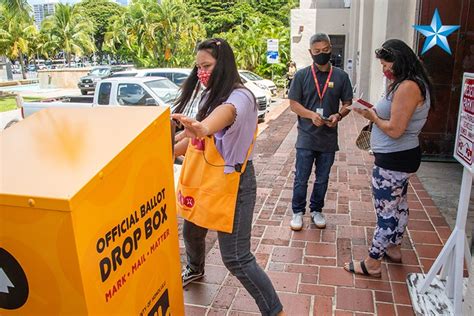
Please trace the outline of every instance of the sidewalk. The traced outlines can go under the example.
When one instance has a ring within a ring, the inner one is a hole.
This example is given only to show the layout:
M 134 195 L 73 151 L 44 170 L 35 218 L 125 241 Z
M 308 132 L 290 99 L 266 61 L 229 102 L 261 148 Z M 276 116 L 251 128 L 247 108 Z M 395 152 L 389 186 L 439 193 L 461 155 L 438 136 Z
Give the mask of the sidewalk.
M 310 223 L 309 215 L 305 216 L 305 228 L 300 232 L 293 232 L 289 229 L 295 153 L 296 127 L 296 116 L 287 108 L 280 117 L 270 122 L 265 130 L 258 137 L 254 162 L 257 173 L 258 188 L 252 235 L 252 249 L 259 263 L 268 273 L 276 288 L 288 315 L 413 315 L 411 304 L 405 281 L 407 273 L 428 271 L 452 231 L 416 176 L 412 178 L 409 190 L 410 220 L 403 244 L 403 265 L 383 262 L 382 279 L 375 279 L 353 275 L 344 271 L 342 265 L 352 259 L 359 260 L 365 257 L 373 232 L 376 220 L 371 199 L 370 177 L 373 157 L 355 147 L 354 140 L 365 121 L 352 113 L 342 121 L 338 131 L 340 148 L 333 166 L 324 211 L 328 221 L 327 229 L 320 230 Z M 185 288 L 184 293 L 187 315 L 259 315 L 256 304 L 235 278 L 228 273 L 221 260 L 214 233 L 209 233 L 207 244 L 209 248 L 206 260 L 206 275 L 200 282 L 192 283 Z M 310 191 L 314 179 L 310 179 Z

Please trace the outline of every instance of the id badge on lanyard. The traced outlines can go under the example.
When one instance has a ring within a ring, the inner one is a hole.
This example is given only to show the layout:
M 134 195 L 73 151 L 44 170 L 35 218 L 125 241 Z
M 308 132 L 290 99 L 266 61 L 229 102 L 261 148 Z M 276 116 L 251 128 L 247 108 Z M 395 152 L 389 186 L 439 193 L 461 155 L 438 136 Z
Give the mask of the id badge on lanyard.
M 331 66 L 328 76 L 323 89 L 322 94 L 321 92 L 316 74 L 314 67 L 314 63 L 313 65 L 312 63 L 311 68 L 316 88 L 319 98 L 320 105 L 316 110 L 316 111 L 319 115 L 323 116 L 323 99 L 329 85 L 333 70 L 333 67 Z

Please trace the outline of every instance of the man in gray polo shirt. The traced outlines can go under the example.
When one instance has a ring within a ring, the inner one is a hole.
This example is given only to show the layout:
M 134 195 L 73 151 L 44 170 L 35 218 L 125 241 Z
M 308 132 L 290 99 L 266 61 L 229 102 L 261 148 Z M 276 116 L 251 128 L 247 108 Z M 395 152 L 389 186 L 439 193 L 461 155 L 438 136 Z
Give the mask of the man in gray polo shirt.
M 318 228 L 325 228 L 326 223 L 322 210 L 329 179 L 329 174 L 335 158 L 335 152 L 339 150 L 338 143 L 337 123 L 350 112 L 345 108 L 352 103 L 353 96 L 351 83 L 348 74 L 341 69 L 332 66 L 330 62 L 332 48 L 328 34 L 319 33 L 311 36 L 309 53 L 314 61 L 312 65 L 298 71 L 295 75 L 289 91 L 290 107 L 298 116 L 298 133 L 296 145 L 296 169 L 292 201 L 293 217 L 289 227 L 295 231 L 301 230 L 303 226 L 303 218 L 306 208 L 306 201 L 308 182 L 314 164 L 316 168 L 315 172 L 316 178 L 310 200 L 310 208 L 312 220 Z M 339 107 L 342 101 L 342 108 Z

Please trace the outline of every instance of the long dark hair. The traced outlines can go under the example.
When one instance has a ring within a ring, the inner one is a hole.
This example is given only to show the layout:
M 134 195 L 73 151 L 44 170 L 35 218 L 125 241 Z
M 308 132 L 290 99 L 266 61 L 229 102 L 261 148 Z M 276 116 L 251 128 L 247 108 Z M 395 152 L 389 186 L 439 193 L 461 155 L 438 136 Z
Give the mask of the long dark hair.
M 392 70 L 395 80 L 388 87 L 387 95 L 391 95 L 403 80 L 413 80 L 418 86 L 425 100 L 427 93 L 426 86 L 428 87 L 428 92 L 430 99 L 431 107 L 434 108 L 434 95 L 432 82 L 423 64 L 410 47 L 403 41 L 396 39 L 392 39 L 385 41 L 381 48 L 375 50 L 376 58 L 384 60 L 388 62 L 393 62 Z
M 244 87 L 237 69 L 234 54 L 229 44 L 223 38 L 213 38 L 202 42 L 197 46 L 197 51 L 206 50 L 216 59 L 216 63 L 212 72 L 208 85 L 205 90 L 207 97 L 205 103 L 198 112 L 196 119 L 200 122 L 205 118 L 217 107 L 227 100 L 233 90 L 240 87 Z M 191 107 L 190 100 L 196 96 L 201 86 L 197 77 L 197 66 L 195 65 L 190 74 L 183 84 L 181 93 L 176 103 L 175 113 L 182 113 L 188 104 Z

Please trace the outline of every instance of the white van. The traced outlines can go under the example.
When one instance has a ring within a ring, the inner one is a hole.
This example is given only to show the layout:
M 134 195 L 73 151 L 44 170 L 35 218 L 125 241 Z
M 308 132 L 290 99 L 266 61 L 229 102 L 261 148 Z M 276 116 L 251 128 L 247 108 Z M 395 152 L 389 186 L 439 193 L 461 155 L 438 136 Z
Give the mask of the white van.
M 259 88 L 266 89 L 270 91 L 272 96 L 276 96 L 277 90 L 277 88 L 274 82 L 270 80 L 266 79 L 265 79 L 250 71 L 246 70 L 239 70 L 239 74 L 243 77 L 257 85 Z

